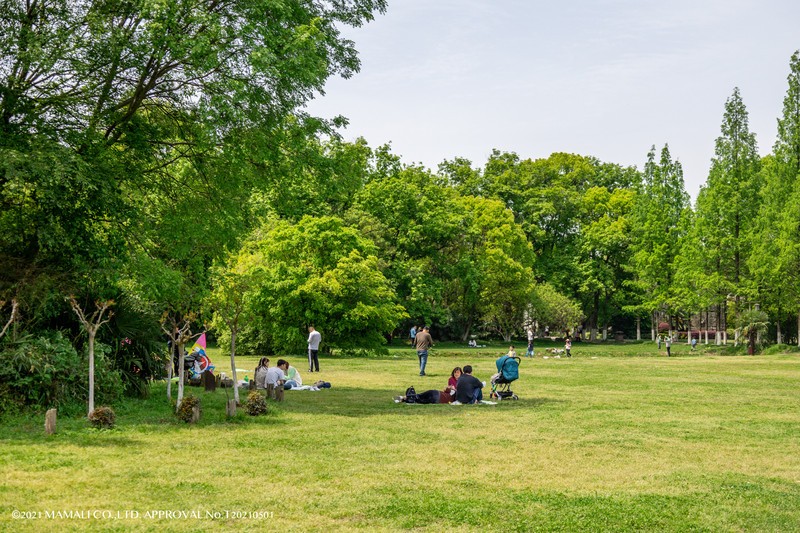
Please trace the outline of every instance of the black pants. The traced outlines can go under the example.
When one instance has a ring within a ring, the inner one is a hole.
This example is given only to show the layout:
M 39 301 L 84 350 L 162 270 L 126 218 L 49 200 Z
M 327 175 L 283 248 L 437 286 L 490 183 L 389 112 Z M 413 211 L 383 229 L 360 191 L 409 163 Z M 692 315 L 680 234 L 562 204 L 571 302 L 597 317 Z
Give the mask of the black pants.
M 319 372 L 318 350 L 313 350 L 309 349 L 308 351 L 309 367 L 309 371 L 312 372 L 314 371 Z
M 414 402 L 412 403 L 427 404 L 438 404 L 440 400 L 440 395 L 438 390 L 429 390 L 421 393 L 417 394 Z

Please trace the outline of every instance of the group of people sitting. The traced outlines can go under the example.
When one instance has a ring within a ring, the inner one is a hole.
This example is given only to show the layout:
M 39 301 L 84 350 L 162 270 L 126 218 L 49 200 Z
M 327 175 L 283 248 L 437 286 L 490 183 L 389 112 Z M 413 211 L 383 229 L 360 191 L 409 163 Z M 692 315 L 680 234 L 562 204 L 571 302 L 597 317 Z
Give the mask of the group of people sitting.
M 458 367 L 454 368 L 448 381 L 447 387 L 442 391 L 434 389 L 418 393 L 412 388 L 408 388 L 405 395 L 395 397 L 394 402 L 399 403 L 408 403 L 431 404 L 441 403 L 464 404 L 471 404 L 480 403 L 483 399 L 482 389 L 486 386 L 486 382 L 482 382 L 473 376 L 471 365 L 466 365 L 462 368 Z
M 331 388 L 331 383 L 323 381 L 317 381 L 312 385 L 304 385 L 300 373 L 284 359 L 278 359 L 277 366 L 269 367 L 270 360 L 266 357 L 262 357 L 254 373 L 254 379 L 257 390 L 266 390 L 270 384 L 274 387 L 283 386 L 284 390 L 308 390 L 317 391 L 323 388 Z

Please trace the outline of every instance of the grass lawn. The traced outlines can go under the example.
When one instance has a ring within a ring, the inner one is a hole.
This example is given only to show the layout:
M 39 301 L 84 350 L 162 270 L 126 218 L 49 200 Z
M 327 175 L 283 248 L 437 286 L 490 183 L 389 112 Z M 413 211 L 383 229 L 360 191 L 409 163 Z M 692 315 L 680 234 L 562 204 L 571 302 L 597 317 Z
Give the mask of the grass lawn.
M 444 345 L 433 348 L 426 378 L 417 376 L 416 356 L 409 347 L 391 349 L 388 358 L 322 358 L 320 377 L 333 383 L 333 388 L 317 392 L 287 391 L 284 404 L 270 404 L 271 414 L 253 419 L 241 413 L 228 422 L 224 414 L 225 390 L 210 394 L 188 388 L 202 398 L 202 422 L 191 426 L 175 420 L 167 403 L 164 384 L 155 384 L 149 400 L 129 400 L 117 407 L 118 428 L 106 432 L 89 429 L 84 419 L 60 417 L 57 435 L 44 437 L 42 414 L 4 419 L 0 431 L 0 531 L 102 531 L 295 530 L 446 531 L 619 530 L 800 531 L 800 355 L 724 356 L 690 352 L 686 345 L 674 345 L 670 360 L 649 344 L 573 345 L 574 358 L 543 358 L 545 345 L 538 344 L 536 359 L 524 359 L 514 388 L 521 400 L 492 406 L 408 405 L 391 402 L 411 384 L 419 391 L 444 387 L 452 367 L 472 364 L 478 377 L 487 381 L 504 346 L 475 349 Z M 287 357 L 309 381 L 302 356 Z M 218 371 L 230 366 L 219 352 L 211 354 Z M 237 367 L 253 369 L 256 357 L 242 357 Z M 183 519 L 166 515 L 164 511 L 194 513 Z M 64 518 L 64 513 L 82 511 L 90 516 Z M 14 510 L 27 512 L 30 518 L 14 518 Z

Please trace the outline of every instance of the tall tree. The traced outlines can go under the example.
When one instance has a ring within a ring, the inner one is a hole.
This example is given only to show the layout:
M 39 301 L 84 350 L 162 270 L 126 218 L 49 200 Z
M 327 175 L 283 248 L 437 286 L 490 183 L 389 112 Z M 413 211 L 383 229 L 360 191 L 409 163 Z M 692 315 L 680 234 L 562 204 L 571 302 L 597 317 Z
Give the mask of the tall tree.
M 611 191 L 604 187 L 591 187 L 585 194 L 579 214 L 582 228 L 579 251 L 576 258 L 581 275 L 579 293 L 585 301 L 584 307 L 589 315 L 588 324 L 591 340 L 595 340 L 598 325 L 606 325 L 613 315 L 620 314 L 621 310 L 616 304 L 618 294 L 626 290 L 626 283 L 630 276 L 629 272 L 632 212 L 635 204 L 636 195 L 633 189 L 618 188 Z M 607 329 L 603 327 L 604 339 Z M 628 300 L 623 297 L 618 300 Z
M 759 209 L 761 184 L 760 163 L 755 136 L 749 129 L 748 114 L 737 87 L 726 102 L 721 128 L 721 135 L 716 139 L 715 151 L 706 185 L 698 197 L 694 228 L 694 242 L 703 247 L 699 263 L 694 263 L 694 274 L 687 276 L 697 281 L 706 294 L 710 293 L 715 295 L 706 303 L 717 306 L 718 316 L 724 315 L 729 297 L 734 305 L 734 311 L 738 311 L 738 302 L 747 298 L 752 287 L 747 261 L 751 253 L 753 224 Z
M 18 284 L 44 277 L 63 285 L 65 276 L 100 267 L 119 271 L 132 251 L 151 255 L 166 262 L 190 260 L 192 254 L 210 263 L 199 248 L 207 240 L 209 250 L 219 250 L 245 232 L 241 218 L 253 187 L 265 188 L 262 150 L 279 153 L 289 121 L 300 125 L 291 131 L 328 131 L 336 122 L 311 119 L 300 109 L 335 73 L 347 77 L 360 68 L 353 42 L 341 36 L 342 25 L 359 26 L 387 8 L 385 0 L 347 0 L 340 2 L 307 2 L 300 0 L 194 0 L 117 2 L 86 0 L 0 0 L 0 213 L 0 270 L 7 283 Z M 196 224 L 197 232 L 185 231 Z
M 651 335 L 654 339 L 660 313 L 669 316 L 671 310 L 669 304 L 675 268 L 674 262 L 685 225 L 681 224 L 681 220 L 689 206 L 689 199 L 684 186 L 682 167 L 678 161 L 673 161 L 667 145 L 665 145 L 657 163 L 655 145 L 651 148 L 644 169 L 641 191 L 638 195 L 634 213 L 633 267 L 635 276 L 634 284 L 642 298 L 641 307 L 653 315 Z
M 759 296 L 773 315 L 777 317 L 779 341 L 781 336 L 780 323 L 784 312 L 796 313 L 798 330 L 797 341 L 800 346 L 800 51 L 796 51 L 791 57 L 787 92 L 783 102 L 783 115 L 778 120 L 778 133 L 772 155 L 765 159 L 764 172 L 765 185 L 762 189 L 762 203 L 754 233 L 754 252 L 750 260 L 750 267 L 754 273 Z

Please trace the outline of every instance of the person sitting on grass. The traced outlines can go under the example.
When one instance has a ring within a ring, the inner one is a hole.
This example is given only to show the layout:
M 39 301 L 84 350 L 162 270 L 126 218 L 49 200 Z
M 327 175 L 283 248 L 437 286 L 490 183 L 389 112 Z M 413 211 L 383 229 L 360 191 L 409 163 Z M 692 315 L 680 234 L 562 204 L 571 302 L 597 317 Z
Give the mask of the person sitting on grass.
M 254 380 L 256 385 L 256 389 L 261 390 L 266 389 L 266 385 L 267 373 L 269 366 L 269 359 L 266 357 L 262 357 L 259 361 L 259 363 L 254 372 Z
M 486 383 L 480 381 L 472 375 L 472 368 L 470 364 L 463 367 L 463 373 L 458 380 L 456 390 L 456 401 L 461 404 L 470 404 L 479 403 L 483 400 L 482 393 L 482 389 Z
M 276 367 L 270 367 L 267 371 L 266 384 L 275 386 L 282 385 L 286 382 L 286 373 L 289 367 L 289 363 L 283 359 L 279 359 Z
M 463 373 L 461 367 L 455 367 L 452 371 L 445 392 L 450 395 L 454 399 L 455 397 L 456 389 L 458 380 Z
M 302 387 L 302 379 L 299 373 L 296 368 L 290 365 L 286 373 L 287 377 L 286 381 L 284 384 L 284 389 L 288 390 L 293 388 Z

